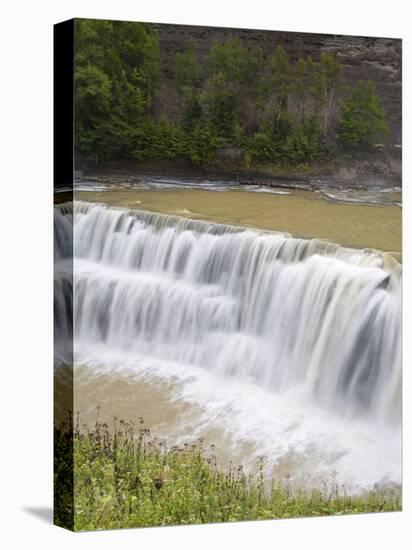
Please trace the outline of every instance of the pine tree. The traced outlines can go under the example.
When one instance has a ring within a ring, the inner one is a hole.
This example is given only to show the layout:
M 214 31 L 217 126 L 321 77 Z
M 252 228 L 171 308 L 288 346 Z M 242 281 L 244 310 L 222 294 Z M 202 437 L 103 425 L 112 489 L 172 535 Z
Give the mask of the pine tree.
M 371 149 L 384 136 L 389 133 L 389 128 L 385 112 L 375 91 L 375 87 L 373 81 L 359 81 L 343 101 L 341 105 L 341 113 L 338 125 L 339 139 L 343 146 L 349 149 Z

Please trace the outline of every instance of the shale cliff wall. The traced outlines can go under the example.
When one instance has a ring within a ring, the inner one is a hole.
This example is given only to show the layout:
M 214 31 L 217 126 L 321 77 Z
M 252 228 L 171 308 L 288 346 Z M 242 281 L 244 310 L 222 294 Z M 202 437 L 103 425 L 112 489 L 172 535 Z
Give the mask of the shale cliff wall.
M 174 57 L 177 52 L 185 50 L 191 40 L 196 42 L 200 63 L 205 62 L 209 47 L 216 41 L 224 41 L 231 36 L 237 37 L 248 47 L 258 46 L 262 49 L 265 60 L 279 44 L 287 51 L 292 61 L 310 55 L 314 60 L 318 60 L 322 51 L 335 55 L 342 65 L 343 77 L 349 85 L 360 79 L 364 80 L 371 79 L 376 83 L 376 88 L 388 117 L 391 131 L 387 141 L 387 151 L 392 156 L 399 157 L 401 148 L 401 127 L 402 105 L 401 77 L 402 63 L 402 43 L 400 39 L 388 38 L 290 32 L 179 25 L 153 24 L 159 33 L 162 69 L 164 80 L 163 105 L 175 95 L 173 80 Z M 157 107 L 162 111 L 162 99 Z

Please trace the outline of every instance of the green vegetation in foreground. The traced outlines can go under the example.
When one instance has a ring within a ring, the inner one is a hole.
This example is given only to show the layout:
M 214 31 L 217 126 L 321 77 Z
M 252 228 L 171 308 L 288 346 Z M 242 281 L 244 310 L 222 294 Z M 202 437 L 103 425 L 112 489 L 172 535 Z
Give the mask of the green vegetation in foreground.
M 292 491 L 289 483 L 274 483 L 268 488 L 263 475 L 264 458 L 258 460 L 258 474 L 247 477 L 241 466 L 222 470 L 217 463 L 214 446 L 205 449 L 200 439 L 196 444 L 168 448 L 145 427 L 142 420 L 138 429 L 131 423 L 115 420 L 114 435 L 110 432 L 108 426 L 97 421 L 93 430 L 84 425 L 81 432 L 78 421 L 75 431 L 56 430 L 55 435 L 55 490 L 58 497 L 55 509 L 55 522 L 59 525 L 73 527 L 75 531 L 184 524 L 348 514 L 371 512 L 396 511 L 401 509 L 400 490 L 377 490 L 358 496 L 350 496 L 340 489 L 307 492 Z M 74 450 L 74 525 L 70 518 L 73 506 L 70 496 L 71 481 L 67 471 L 67 453 Z
M 205 166 L 218 161 L 234 162 L 245 168 L 271 166 L 274 171 L 294 167 L 303 173 L 314 160 L 329 161 L 340 156 L 371 150 L 390 132 L 386 117 L 372 81 L 361 81 L 354 86 L 343 79 L 341 64 L 336 57 L 322 52 L 317 60 L 305 56 L 293 62 L 279 44 L 266 58 L 260 47 L 251 47 L 234 37 L 211 44 L 207 52 L 200 58 L 198 43 L 190 41 L 185 50 L 176 53 L 170 71 L 171 82 L 162 71 L 158 32 L 152 25 L 132 22 L 77 19 L 75 27 L 75 88 L 76 152 L 97 162 L 101 160 L 161 160 L 188 159 L 195 165 Z

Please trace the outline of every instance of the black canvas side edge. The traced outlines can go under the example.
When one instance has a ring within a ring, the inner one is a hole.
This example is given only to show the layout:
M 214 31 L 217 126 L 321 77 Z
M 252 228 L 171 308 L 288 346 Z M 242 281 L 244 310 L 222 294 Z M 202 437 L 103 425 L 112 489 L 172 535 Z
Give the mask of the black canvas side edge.
M 56 269 L 56 230 L 54 235 L 55 243 L 54 327 L 54 485 L 54 511 L 53 516 L 54 524 L 70 530 L 74 530 L 74 466 L 73 443 L 73 281 L 73 224 L 64 239 L 68 242 L 59 245 L 69 250 L 69 257 L 65 259 L 67 270 L 64 280 L 60 279 Z M 54 217 L 63 209 L 71 210 L 73 204 L 74 132 L 74 20 L 70 20 L 54 25 L 54 58 L 53 62 L 54 78 Z M 64 308 L 62 302 L 56 299 L 56 288 L 65 286 Z M 65 323 L 70 329 L 62 340 L 60 326 Z M 66 218 L 73 220 L 70 214 Z

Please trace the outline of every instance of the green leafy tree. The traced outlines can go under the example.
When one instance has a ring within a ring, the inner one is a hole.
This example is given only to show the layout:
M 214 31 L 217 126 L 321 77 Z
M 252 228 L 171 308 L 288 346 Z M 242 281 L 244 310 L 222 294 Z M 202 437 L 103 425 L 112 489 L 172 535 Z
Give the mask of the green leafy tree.
M 115 21 L 113 23 L 113 35 L 114 43 L 111 47 L 118 53 L 117 74 L 123 73 L 126 79 L 141 90 L 144 94 L 147 106 L 150 107 L 156 89 L 160 78 L 160 57 L 158 37 L 149 25 L 140 23 Z
M 93 121 L 109 116 L 112 97 L 112 84 L 107 74 L 96 66 L 90 64 L 83 67 L 79 67 L 76 72 L 75 78 L 76 90 L 76 111 L 77 147 L 81 150 L 87 153 L 93 153 L 96 138 L 93 128 Z
M 364 149 L 370 149 L 383 137 L 388 134 L 389 128 L 386 115 L 379 98 L 375 91 L 375 87 L 373 81 L 359 81 L 351 90 L 344 100 L 342 100 L 340 118 L 338 124 L 339 139 L 344 147 L 351 149 L 359 148 Z
M 286 160 L 285 155 L 285 150 L 286 144 L 293 130 L 293 122 L 291 117 L 288 111 L 283 111 L 278 118 L 277 116 L 273 122 L 271 133 L 271 137 L 273 150 L 274 160 L 279 161 Z
M 341 82 L 341 65 L 332 55 L 325 53 L 321 53 L 320 60 L 316 67 L 316 79 L 314 89 L 314 96 L 318 107 L 323 113 L 322 135 L 326 138 L 328 131 L 332 112 L 335 105 L 337 95 Z
M 223 43 L 214 43 L 210 49 L 209 58 L 209 62 L 212 74 L 217 73 L 223 73 L 231 83 L 250 85 L 254 83 L 258 77 L 260 70 L 262 58 L 262 53 L 260 48 L 249 49 L 242 45 L 239 39 L 232 38 Z
M 270 57 L 269 62 L 270 74 L 269 78 L 270 94 L 274 96 L 275 100 L 275 116 L 276 120 L 280 120 L 282 114 L 286 113 L 288 109 L 288 102 L 289 96 L 292 90 L 293 82 L 293 74 L 288 55 L 282 46 L 277 46 L 274 54 Z
M 190 131 L 193 127 L 201 118 L 203 113 L 202 106 L 201 106 L 199 93 L 191 87 L 186 86 L 181 89 L 180 94 L 180 117 L 182 125 L 185 130 Z
M 178 52 L 175 57 L 174 71 L 176 84 L 178 89 L 189 86 L 195 88 L 199 85 L 200 79 L 200 69 L 197 56 L 197 51 L 195 42 L 192 41 L 184 52 Z
M 130 158 L 136 148 L 134 141 L 139 135 L 139 127 L 149 112 L 159 77 L 159 52 L 157 35 L 146 25 L 138 23 L 118 22 L 78 19 L 75 25 L 75 97 L 76 111 L 75 116 L 76 150 L 98 160 L 106 158 Z
M 238 38 L 232 38 L 224 42 L 213 43 L 208 58 L 209 80 L 206 87 L 216 91 L 218 83 L 225 87 L 226 101 L 232 103 L 232 108 L 236 121 L 233 127 L 245 127 L 249 129 L 256 127 L 257 123 L 257 103 L 262 98 L 261 75 L 263 56 L 260 48 L 246 48 Z M 233 135 L 225 136 L 233 139 Z M 210 98 L 210 94 L 206 97 Z
M 202 110 L 199 93 L 200 77 L 200 70 L 197 55 L 196 46 L 193 41 L 186 51 L 177 53 L 175 57 L 175 78 L 176 86 L 179 98 L 179 104 L 180 118 L 183 126 L 186 130 L 190 131 L 202 115 Z
M 302 118 L 306 116 L 308 108 L 310 109 L 312 100 L 314 99 L 316 91 L 316 64 L 310 56 L 306 58 L 300 58 L 294 66 L 293 71 L 291 95 L 295 100 L 297 105 L 299 118 Z
M 227 76 L 224 73 L 220 72 L 213 75 L 209 81 L 206 89 L 203 95 L 203 99 L 206 107 L 206 113 L 215 131 L 219 137 L 231 141 L 236 134 L 237 114 L 237 105 L 235 93 L 229 84 Z

